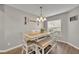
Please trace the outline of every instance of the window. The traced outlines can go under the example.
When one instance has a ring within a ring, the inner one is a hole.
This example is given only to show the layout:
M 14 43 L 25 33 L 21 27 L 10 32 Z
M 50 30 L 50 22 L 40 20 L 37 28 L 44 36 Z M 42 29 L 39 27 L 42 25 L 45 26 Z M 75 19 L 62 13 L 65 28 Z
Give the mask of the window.
M 53 31 L 54 29 L 60 31 L 61 31 L 61 19 L 57 19 L 59 20 L 48 21 L 47 26 L 48 24 L 47 29 L 48 27 L 48 31 Z

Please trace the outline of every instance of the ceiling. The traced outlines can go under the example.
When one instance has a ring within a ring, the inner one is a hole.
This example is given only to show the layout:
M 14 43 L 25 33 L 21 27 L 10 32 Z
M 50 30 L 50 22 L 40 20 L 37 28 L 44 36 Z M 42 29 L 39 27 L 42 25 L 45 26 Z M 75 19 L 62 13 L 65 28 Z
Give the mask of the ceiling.
M 47 17 L 50 16 L 58 14 L 64 12 L 66 12 L 78 6 L 78 4 L 9 4 L 9 6 L 11 6 L 21 10 L 32 14 L 38 16 L 40 15 L 40 6 L 44 7 L 43 8 L 43 15 Z

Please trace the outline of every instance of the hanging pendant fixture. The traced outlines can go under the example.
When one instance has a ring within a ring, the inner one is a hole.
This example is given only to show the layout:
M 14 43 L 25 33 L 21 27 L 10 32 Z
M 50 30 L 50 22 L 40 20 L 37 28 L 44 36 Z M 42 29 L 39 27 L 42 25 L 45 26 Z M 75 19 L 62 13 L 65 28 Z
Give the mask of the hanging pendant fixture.
M 41 11 L 40 17 L 37 18 L 37 21 L 42 22 L 46 21 L 46 16 L 45 18 L 42 14 L 42 8 L 44 7 L 40 7 L 40 13 Z

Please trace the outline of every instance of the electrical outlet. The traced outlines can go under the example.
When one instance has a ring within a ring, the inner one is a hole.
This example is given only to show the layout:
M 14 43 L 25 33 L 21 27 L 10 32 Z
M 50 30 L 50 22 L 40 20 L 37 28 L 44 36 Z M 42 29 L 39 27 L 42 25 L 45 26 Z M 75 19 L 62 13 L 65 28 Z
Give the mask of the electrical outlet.
M 8 43 L 8 46 L 10 46 L 10 43 Z

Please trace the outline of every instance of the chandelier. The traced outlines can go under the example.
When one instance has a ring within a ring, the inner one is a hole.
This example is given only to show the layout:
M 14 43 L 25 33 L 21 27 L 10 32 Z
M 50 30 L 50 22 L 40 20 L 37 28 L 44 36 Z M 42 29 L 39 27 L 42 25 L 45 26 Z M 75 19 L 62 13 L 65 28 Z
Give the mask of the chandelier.
M 46 16 L 45 18 L 42 14 L 42 8 L 44 7 L 40 7 L 40 13 L 41 11 L 40 17 L 37 18 L 37 21 L 42 22 L 46 21 Z

